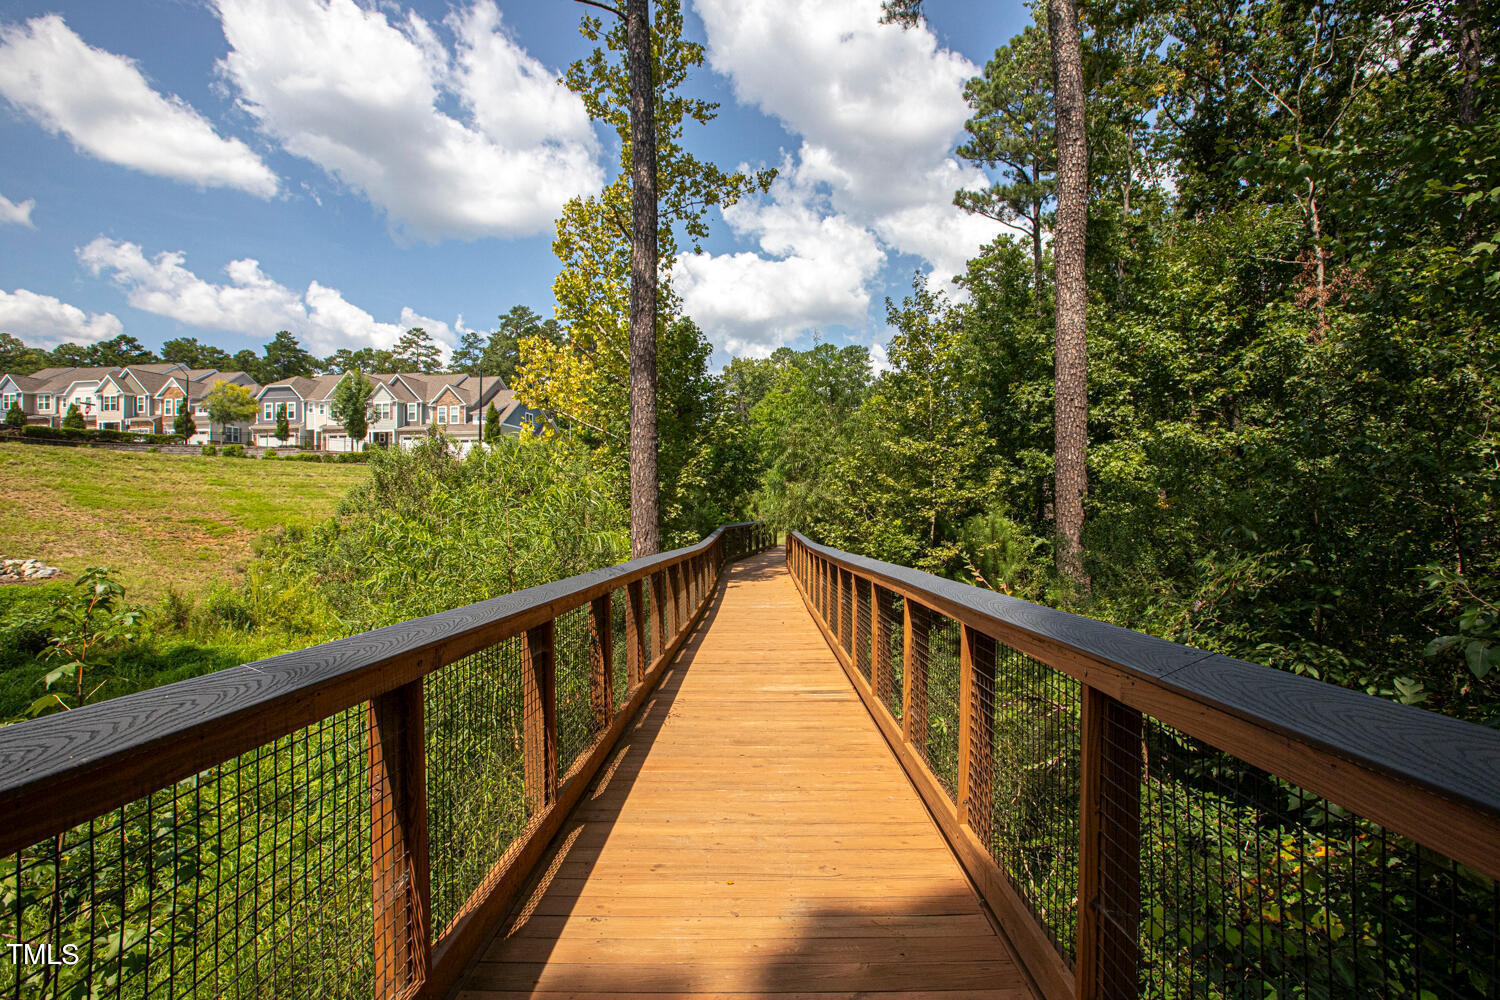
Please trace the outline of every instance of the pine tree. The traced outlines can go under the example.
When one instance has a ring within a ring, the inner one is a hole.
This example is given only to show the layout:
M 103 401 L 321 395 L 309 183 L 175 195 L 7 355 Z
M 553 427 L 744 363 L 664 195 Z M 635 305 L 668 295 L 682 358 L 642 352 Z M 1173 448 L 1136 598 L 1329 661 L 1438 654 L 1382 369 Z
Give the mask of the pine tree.
M 441 370 L 441 352 L 429 334 L 422 327 L 413 327 L 404 332 L 394 346 L 391 353 L 396 366 L 401 372 L 414 372 L 431 373 Z

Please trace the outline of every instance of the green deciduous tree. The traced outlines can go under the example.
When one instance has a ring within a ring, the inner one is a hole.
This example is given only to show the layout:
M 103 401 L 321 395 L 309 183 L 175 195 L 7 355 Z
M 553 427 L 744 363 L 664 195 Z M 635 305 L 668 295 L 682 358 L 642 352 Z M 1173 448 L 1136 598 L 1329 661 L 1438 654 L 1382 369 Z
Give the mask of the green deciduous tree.
M 210 421 L 218 423 L 222 430 L 232 423 L 242 423 L 254 419 L 260 407 L 254 396 L 247 388 L 227 381 L 218 381 L 203 398 L 203 404 Z
M 5 418 L 5 424 L 10 427 L 18 429 L 24 427 L 26 422 L 24 413 L 18 401 L 12 403 L 7 412 Z
M 14 335 L 7 333 L 0 333 L 0 372 L 23 375 L 28 375 L 51 364 L 52 360 L 47 352 L 39 348 L 30 347 Z
M 88 669 L 98 664 L 100 654 L 134 639 L 145 613 L 124 603 L 125 589 L 110 578 L 106 569 L 90 566 L 78 578 L 71 592 L 56 605 L 52 628 L 53 636 L 41 656 L 58 664 L 41 679 L 49 693 L 34 701 L 27 715 L 37 716 L 78 707 L 86 703 L 101 689 L 103 681 L 89 686 Z M 52 692 L 52 685 L 63 679 L 70 681 L 70 693 Z
M 274 433 L 278 440 L 284 444 L 291 435 L 291 431 L 285 405 L 277 405 L 275 427 Z
M 348 433 L 352 441 L 363 441 L 368 433 L 368 413 L 369 401 L 375 390 L 375 384 L 357 368 L 345 374 L 333 391 L 330 405 L 331 415 Z

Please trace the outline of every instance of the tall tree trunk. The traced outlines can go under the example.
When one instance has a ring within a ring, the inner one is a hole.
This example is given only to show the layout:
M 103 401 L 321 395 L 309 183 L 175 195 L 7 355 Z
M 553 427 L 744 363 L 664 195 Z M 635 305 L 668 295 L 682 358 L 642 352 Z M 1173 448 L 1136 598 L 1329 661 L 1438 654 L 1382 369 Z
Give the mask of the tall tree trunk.
M 1059 569 L 1081 589 L 1087 591 L 1090 581 L 1084 569 L 1082 535 L 1086 490 L 1087 403 L 1086 388 L 1086 284 L 1085 265 L 1087 205 L 1089 187 L 1085 119 L 1085 100 L 1081 61 L 1081 31 L 1076 0 L 1047 0 L 1056 111 L 1056 134 L 1058 150 L 1057 189 L 1058 204 L 1054 246 L 1056 309 L 1055 342 L 1055 505 Z
M 656 153 L 649 0 L 627 0 L 625 7 L 630 86 L 630 107 L 632 150 L 633 235 L 629 341 L 630 355 L 630 401 L 629 424 L 631 519 L 631 548 L 633 558 L 655 554 L 661 550 L 659 518 L 656 313 L 658 263 Z

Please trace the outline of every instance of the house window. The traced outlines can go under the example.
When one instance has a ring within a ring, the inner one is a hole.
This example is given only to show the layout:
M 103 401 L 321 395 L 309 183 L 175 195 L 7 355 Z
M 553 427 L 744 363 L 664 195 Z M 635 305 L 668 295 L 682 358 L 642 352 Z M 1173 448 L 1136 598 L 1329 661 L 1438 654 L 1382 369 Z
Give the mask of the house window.
M 274 404 L 267 402 L 269 403 L 264 404 L 263 415 L 263 420 L 266 422 L 271 422 L 274 418 Z
M 0 407 L 7 411 L 15 403 L 17 394 L 13 393 L 8 393 L 0 397 Z
M 418 419 L 418 404 L 414 402 L 407 404 L 407 414 L 406 419 L 408 423 L 415 423 Z
M 52 405 L 52 396 L 44 394 L 38 397 L 38 409 L 42 411 L 50 412 Z
M 136 415 L 150 416 L 148 397 L 144 395 L 138 395 L 136 398 Z

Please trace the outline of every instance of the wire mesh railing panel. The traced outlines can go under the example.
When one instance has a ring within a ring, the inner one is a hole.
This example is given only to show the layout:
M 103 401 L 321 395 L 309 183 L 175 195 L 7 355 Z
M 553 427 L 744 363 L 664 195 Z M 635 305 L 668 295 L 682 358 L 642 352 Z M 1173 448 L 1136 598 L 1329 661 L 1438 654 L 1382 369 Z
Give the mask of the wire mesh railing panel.
M 888 606 L 880 611 L 885 633 L 888 637 L 888 650 L 890 669 L 890 684 L 885 703 L 893 718 L 900 723 L 903 716 L 904 688 L 904 599 L 892 594 Z
M 852 656 L 857 669 L 867 682 L 872 681 L 872 635 L 873 621 L 870 583 L 863 579 L 855 578 L 854 626 L 851 630 L 853 637 L 853 645 Z
M 435 938 L 448 926 L 525 829 L 531 814 L 525 787 L 525 731 L 527 710 L 521 677 L 523 636 L 516 636 L 427 675 L 424 683 L 426 724 L 427 778 L 433 934 Z
M 923 651 L 914 651 L 914 656 L 922 656 L 926 665 L 927 729 L 923 754 L 928 767 L 953 799 L 956 795 L 960 720 L 960 645 L 961 627 L 954 619 L 925 610 L 928 621 Z
M 591 691 L 592 649 L 589 605 L 584 605 L 559 615 L 555 620 L 554 644 L 556 663 L 555 687 L 557 763 L 559 781 L 568 774 L 576 761 L 588 750 L 604 727 L 599 725 L 594 711 Z
M 628 672 L 629 652 L 626 627 L 627 599 L 626 589 L 622 588 L 613 593 L 611 603 L 612 661 L 611 665 L 613 704 L 613 711 L 617 715 L 629 697 Z
M 371 815 L 386 803 L 370 789 L 367 711 L 359 705 L 0 860 L 0 894 L 4 943 L 22 945 L 0 963 L 0 996 L 11 998 L 263 998 L 370 994 L 374 980 L 371 946 L 374 903 Z
M 841 631 L 840 640 L 845 652 L 852 656 L 854 632 L 854 595 L 855 579 L 854 574 L 840 571 L 840 603 L 839 618 Z
M 1198 740 L 1146 718 L 1140 746 L 1127 748 L 1140 758 L 1140 953 L 1135 974 L 1141 994 L 1155 999 L 1264 997 L 1351 1000 L 1370 997 L 1439 1000 L 1500 997 L 1500 887 L 1492 880 Z
M 989 852 L 1060 953 L 1070 962 L 1075 958 L 1079 832 L 1081 686 L 1075 679 L 986 636 L 975 639 L 994 664 L 991 728 L 993 744 L 988 780 L 990 789 Z

